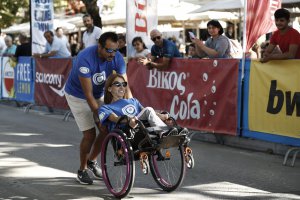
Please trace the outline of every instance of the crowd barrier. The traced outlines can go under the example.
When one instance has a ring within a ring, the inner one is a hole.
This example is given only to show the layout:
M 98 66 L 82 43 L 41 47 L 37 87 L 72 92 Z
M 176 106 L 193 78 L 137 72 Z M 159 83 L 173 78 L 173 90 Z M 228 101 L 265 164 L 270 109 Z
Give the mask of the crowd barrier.
M 300 86 L 299 82 L 300 72 L 299 68 L 300 60 L 271 61 L 263 64 L 254 60 L 245 60 L 245 70 L 241 70 L 241 60 L 233 59 L 173 59 L 169 70 L 162 71 L 150 70 L 133 60 L 128 63 L 127 73 L 130 87 L 134 96 L 139 99 L 144 106 L 151 106 L 159 110 L 166 110 L 174 117 L 180 125 L 196 130 L 206 131 L 214 133 L 253 138 L 278 143 L 300 147 L 300 125 L 299 121 L 300 113 Z M 35 105 L 39 105 L 69 110 L 64 96 L 64 86 L 73 63 L 73 59 L 37 59 L 29 57 L 20 57 L 17 64 L 7 57 L 0 57 L 1 68 L 0 73 L 1 77 L 0 86 L 1 99 L 11 100 L 31 103 Z M 242 71 L 245 72 L 242 79 Z

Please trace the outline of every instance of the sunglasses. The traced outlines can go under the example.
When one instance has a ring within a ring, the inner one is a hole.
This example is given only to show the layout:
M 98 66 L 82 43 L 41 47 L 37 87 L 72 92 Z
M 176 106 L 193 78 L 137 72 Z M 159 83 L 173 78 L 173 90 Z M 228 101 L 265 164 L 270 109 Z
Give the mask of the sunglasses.
M 126 87 L 127 86 L 127 82 L 115 82 L 111 84 L 114 85 L 117 87 L 122 87 L 120 86 Z
M 118 51 L 118 49 L 111 49 L 104 47 L 104 49 L 105 49 L 107 53 L 114 53 Z
M 156 36 L 158 37 L 154 37 L 150 39 L 154 42 L 157 40 L 160 40 L 161 38 L 161 36 Z

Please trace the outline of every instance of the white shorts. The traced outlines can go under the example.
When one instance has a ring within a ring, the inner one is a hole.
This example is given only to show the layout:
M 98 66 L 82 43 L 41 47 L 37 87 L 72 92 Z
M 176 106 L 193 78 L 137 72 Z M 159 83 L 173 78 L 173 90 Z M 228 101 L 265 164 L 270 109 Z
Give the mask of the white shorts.
M 79 128 L 80 131 L 85 131 L 91 129 L 95 127 L 95 122 L 94 118 L 93 113 L 86 100 L 84 99 L 78 98 L 69 94 L 65 93 L 66 98 L 71 111 Z M 99 105 L 99 108 L 102 104 L 103 106 L 104 101 L 103 97 L 100 97 L 102 98 L 96 99 Z

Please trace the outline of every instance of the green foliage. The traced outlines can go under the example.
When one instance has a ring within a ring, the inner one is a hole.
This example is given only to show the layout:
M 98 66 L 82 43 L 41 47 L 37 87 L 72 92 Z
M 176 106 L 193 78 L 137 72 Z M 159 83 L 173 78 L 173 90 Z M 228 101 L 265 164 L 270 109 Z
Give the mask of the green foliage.
M 0 28 L 5 28 L 11 26 L 12 24 L 19 23 L 17 24 L 29 21 L 29 0 L 1 0 L 0 9 Z

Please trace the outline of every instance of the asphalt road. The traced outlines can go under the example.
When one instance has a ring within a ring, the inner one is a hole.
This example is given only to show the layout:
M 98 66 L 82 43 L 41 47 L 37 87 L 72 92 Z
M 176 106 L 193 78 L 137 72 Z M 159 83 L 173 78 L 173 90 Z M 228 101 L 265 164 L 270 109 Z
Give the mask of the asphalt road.
M 78 184 L 75 180 L 76 174 L 79 164 L 79 144 L 81 135 L 72 117 L 69 122 L 64 122 L 62 115 L 53 114 L 31 110 L 27 115 L 21 108 L 0 104 L 0 200 L 7 199 L 43 199 L 47 200 L 86 199 L 114 199 L 101 180 L 96 180 L 93 185 L 88 186 Z M 125 199 L 192 199 L 244 199 L 273 199 L 300 199 L 300 160 L 296 161 L 295 167 L 282 166 L 283 156 L 275 155 L 229 147 L 221 145 L 192 140 L 191 145 L 193 149 L 195 160 L 195 168 L 187 171 L 186 177 L 181 187 L 171 193 L 167 193 L 158 188 L 151 175 L 143 175 L 137 162 L 136 165 L 136 174 L 134 187 Z

